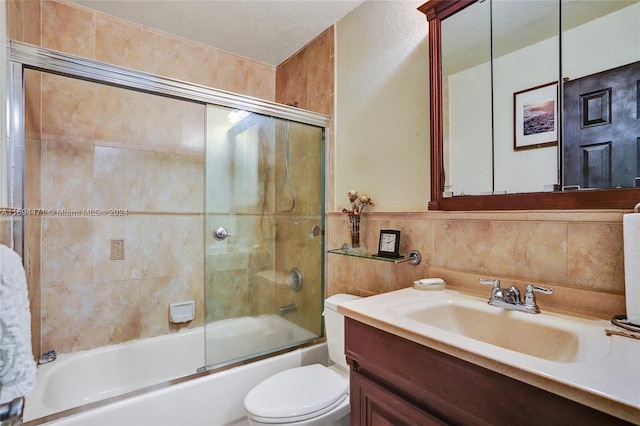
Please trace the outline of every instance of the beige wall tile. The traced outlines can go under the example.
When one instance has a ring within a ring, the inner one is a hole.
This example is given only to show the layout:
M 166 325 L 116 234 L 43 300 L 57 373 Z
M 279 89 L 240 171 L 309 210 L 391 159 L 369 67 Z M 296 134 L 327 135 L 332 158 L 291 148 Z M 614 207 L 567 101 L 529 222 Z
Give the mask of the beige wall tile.
M 22 1 L 24 14 L 24 22 L 27 23 L 24 27 L 22 40 L 28 43 L 36 45 L 40 45 L 42 41 L 42 32 L 41 28 L 42 14 L 41 15 L 42 3 L 39 1 Z
M 276 101 L 285 104 L 292 104 L 297 103 L 297 106 L 304 109 L 308 109 L 307 102 L 307 88 L 309 64 L 309 58 L 310 54 L 307 49 L 303 49 L 282 64 L 279 65 L 276 72 L 285 74 L 285 77 L 281 79 L 276 78 L 276 85 L 280 84 L 286 86 L 281 89 L 276 88 L 276 94 L 284 95 L 284 98 L 276 98 Z
M 72 137 L 79 136 L 93 138 L 93 123 L 95 103 L 94 90 L 94 83 L 43 73 L 42 78 L 42 129 L 43 135 L 50 135 Z
M 183 44 L 183 54 L 182 75 L 181 79 L 194 83 L 210 87 L 217 87 L 218 83 L 218 62 L 219 50 L 213 47 L 203 45 L 189 42 L 185 40 Z
M 0 244 L 2 244 L 10 247 L 12 245 L 11 230 L 11 221 L 10 216 L 0 216 Z
M 141 112 L 140 127 L 141 131 L 140 140 L 141 149 L 168 152 L 180 152 L 181 148 L 182 104 L 184 101 L 153 95 L 143 94 L 141 101 Z
M 205 127 L 205 107 L 201 104 L 186 102 L 182 102 L 181 125 L 181 152 L 187 154 L 204 155 L 205 141 L 205 136 L 203 130 Z
M 485 273 L 491 271 L 491 240 L 492 234 L 489 222 L 468 220 L 443 220 L 434 222 L 434 242 L 433 265 L 459 270 L 470 271 L 476 271 L 480 273 Z
M 333 93 L 334 85 L 334 77 L 333 60 L 334 44 L 334 29 L 333 26 L 326 30 L 312 41 L 306 48 L 309 52 L 308 59 L 308 77 L 307 94 L 309 100 L 325 93 Z
M 569 223 L 568 228 L 568 277 L 567 284 L 583 288 L 603 291 L 616 294 L 624 294 L 624 258 L 622 225 L 618 223 Z
M 24 126 L 25 138 L 40 140 L 42 129 L 42 88 L 41 73 L 33 70 L 24 70 L 24 77 L 25 94 L 24 105 Z
M 256 62 L 248 62 L 248 77 L 246 95 L 270 101 L 275 101 L 275 68 L 269 65 Z
M 42 46 L 87 58 L 94 59 L 95 49 L 95 13 L 87 9 L 76 7 L 67 3 L 63 3 L 50 0 L 43 0 L 41 4 L 43 21 L 42 24 Z
M 203 159 L 196 156 L 133 150 L 107 147 L 96 147 L 93 168 L 93 204 L 97 208 L 121 208 L 136 211 L 159 212 L 187 212 L 192 213 L 201 212 L 203 208 Z M 116 192 L 112 188 L 121 188 Z
M 516 222 L 491 222 L 491 264 L 490 270 L 493 275 L 517 277 L 525 274 L 532 280 L 548 282 L 567 283 L 567 227 L 566 223 Z
M 182 39 L 173 36 L 146 28 L 144 28 L 142 35 L 141 67 L 143 71 L 168 77 L 179 79 L 182 75 Z
M 93 283 L 181 275 L 195 273 L 202 270 L 202 218 L 198 216 L 129 215 L 124 217 L 99 217 L 95 218 L 91 244 L 94 255 Z M 110 250 L 112 239 L 124 239 L 125 260 L 111 260 Z
M 237 93 L 246 94 L 248 90 L 249 72 L 249 61 L 241 57 L 221 50 L 218 55 L 218 80 L 217 87 L 223 90 Z
M 93 88 L 96 100 L 95 111 L 93 117 L 95 133 L 94 131 L 95 144 L 113 146 L 139 146 L 141 138 L 141 126 L 143 94 L 133 91 L 105 85 L 95 85 Z
M 98 13 L 96 14 L 95 49 L 95 58 L 100 61 L 133 69 L 141 69 L 142 26 L 106 15 Z
M 478 277 L 493 277 L 501 279 L 504 284 L 522 287 L 528 282 L 556 289 L 553 295 L 543 297 L 547 309 L 584 316 L 606 318 L 624 311 L 624 281 L 622 255 L 622 211 L 540 211 L 536 212 L 477 212 L 367 213 L 363 239 L 368 242 L 370 252 L 375 250 L 372 245 L 377 239 L 378 230 L 384 227 L 402 230 L 403 240 L 422 253 L 422 263 L 416 267 L 405 264 L 395 265 L 391 274 L 381 266 L 374 267 L 370 260 L 331 254 L 327 255 L 327 295 L 345 291 L 353 294 L 366 295 L 376 294 L 394 286 L 398 288 L 408 287 L 417 276 L 439 276 L 450 280 L 453 287 L 483 298 L 488 293 L 477 283 Z M 336 211 L 327 215 L 327 249 L 338 248 L 344 239 L 342 228 L 346 218 Z M 486 259 L 479 262 L 474 257 Z
M 20 0 L 6 0 L 5 4 L 6 6 L 6 17 L 7 27 L 6 32 L 8 39 L 23 41 L 24 15 L 23 6 L 24 2 Z
M 93 282 L 93 248 L 92 244 L 93 222 L 92 218 L 78 217 L 42 217 L 42 240 L 41 244 L 42 254 L 42 262 L 41 269 L 42 273 L 41 282 L 43 289 L 54 287 L 88 284 Z M 44 315 L 42 321 L 46 321 Z
M 2 4 L 6 4 L 7 24 L 7 37 L 11 40 L 15 40 L 37 45 L 40 45 L 40 35 L 41 19 L 40 12 L 41 6 L 40 1 L 8 0 Z
M 83 138 L 76 138 L 57 136 L 44 139 L 41 146 L 41 169 L 40 173 L 41 201 L 40 207 L 47 209 L 92 209 L 93 173 L 94 158 L 93 145 Z

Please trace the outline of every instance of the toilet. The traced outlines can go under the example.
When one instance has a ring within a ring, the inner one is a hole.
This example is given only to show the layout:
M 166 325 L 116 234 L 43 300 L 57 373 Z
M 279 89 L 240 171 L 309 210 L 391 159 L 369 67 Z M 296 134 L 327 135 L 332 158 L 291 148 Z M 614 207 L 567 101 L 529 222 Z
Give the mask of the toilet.
M 324 305 L 325 325 L 329 358 L 334 364 L 328 367 L 316 364 L 294 368 L 277 373 L 258 384 L 244 398 L 244 407 L 250 425 L 296 425 L 349 426 L 349 369 L 346 363 L 344 351 L 344 317 L 336 311 L 339 304 L 360 298 L 356 295 L 337 294 L 326 299 Z

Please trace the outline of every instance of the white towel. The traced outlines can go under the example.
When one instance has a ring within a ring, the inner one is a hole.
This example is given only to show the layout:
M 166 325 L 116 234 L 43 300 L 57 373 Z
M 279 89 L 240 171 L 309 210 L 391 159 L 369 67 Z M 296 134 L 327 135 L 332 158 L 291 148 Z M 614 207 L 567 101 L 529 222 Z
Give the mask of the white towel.
M 19 255 L 5 245 L 0 245 L 0 403 L 10 402 L 17 397 L 24 397 L 32 391 L 35 385 L 36 366 L 31 348 L 31 320 L 25 272 Z

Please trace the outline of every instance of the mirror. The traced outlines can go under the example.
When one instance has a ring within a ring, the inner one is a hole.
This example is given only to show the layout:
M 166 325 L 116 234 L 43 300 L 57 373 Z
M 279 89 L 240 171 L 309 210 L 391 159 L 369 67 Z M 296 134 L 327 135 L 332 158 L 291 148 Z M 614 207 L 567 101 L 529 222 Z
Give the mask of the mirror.
M 579 78 L 640 60 L 639 36 L 640 16 L 638 1 L 614 1 L 602 2 L 580 1 L 516 1 L 431 0 L 419 8 L 428 17 L 431 54 L 430 76 L 431 90 L 432 185 L 430 209 L 462 210 L 605 208 L 630 208 L 640 200 L 640 192 L 635 187 L 635 176 L 624 184 L 614 178 L 599 191 L 568 191 L 572 189 L 596 188 L 608 172 L 605 166 L 609 164 L 606 147 L 583 145 L 573 160 L 563 149 L 563 129 L 572 127 L 564 122 L 563 93 L 555 88 L 562 70 L 569 82 Z M 601 96 L 596 98 L 582 98 L 586 110 L 597 122 L 606 112 L 607 99 Z M 475 82 L 471 96 L 461 97 L 462 73 L 475 67 Z M 484 62 L 450 44 L 462 26 L 474 34 L 464 34 L 462 46 L 481 56 Z M 563 172 L 571 167 L 580 169 L 581 185 L 563 183 Z M 488 89 L 492 104 L 487 120 L 486 71 L 478 72 L 483 66 L 491 69 L 492 78 Z M 490 25 L 491 61 L 486 60 L 487 19 Z M 637 156 L 639 131 L 635 135 L 633 153 Z M 521 131 L 532 122 L 536 124 L 529 133 Z M 640 175 L 633 164 L 627 174 Z M 615 33 L 616 41 L 602 35 Z M 636 99 L 635 117 L 640 122 Z M 488 138 L 487 122 L 493 123 Z M 464 153 L 461 162 L 455 152 Z M 486 174 L 491 169 L 490 185 Z M 563 55 L 560 61 L 560 41 Z M 563 30 L 560 38 L 559 21 Z M 455 138 L 466 134 L 474 136 Z M 628 152 L 623 158 L 632 158 Z M 505 194 L 488 196 L 483 194 Z
M 490 2 L 485 1 L 475 3 L 441 22 L 442 71 L 442 109 L 443 133 L 442 137 L 444 174 L 444 189 L 449 195 L 480 194 L 493 191 L 492 108 L 491 54 L 491 27 Z
M 611 1 L 603 2 L 563 0 L 562 38 L 563 42 L 563 135 L 562 149 L 564 186 L 575 189 L 640 187 L 640 37 L 640 1 Z

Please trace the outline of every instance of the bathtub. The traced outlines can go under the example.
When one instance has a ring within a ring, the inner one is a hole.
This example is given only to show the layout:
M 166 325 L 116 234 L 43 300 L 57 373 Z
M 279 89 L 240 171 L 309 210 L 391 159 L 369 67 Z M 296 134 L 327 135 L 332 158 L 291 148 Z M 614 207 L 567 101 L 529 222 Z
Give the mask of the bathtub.
M 277 348 L 290 347 L 300 342 L 313 340 L 317 336 L 276 315 L 265 315 L 257 317 L 245 317 L 214 322 L 206 326 L 207 359 L 205 363 L 205 326 L 163 336 L 138 340 L 96 349 L 59 355 L 56 361 L 38 367 L 36 379 L 36 389 L 27 397 L 24 418 L 25 422 L 77 407 L 85 407 L 89 404 L 153 386 L 150 392 L 135 392 L 135 396 L 126 399 L 120 398 L 111 407 L 130 407 L 131 401 L 148 401 L 151 395 L 161 395 L 177 392 L 181 389 L 207 389 L 205 394 L 215 395 L 221 385 L 223 396 L 228 399 L 226 381 L 235 374 L 263 366 L 267 372 L 278 366 L 298 362 L 295 355 L 285 354 L 290 360 L 283 364 L 270 358 L 218 373 L 208 374 L 159 389 L 160 384 L 179 378 L 195 374 L 204 364 L 213 365 L 248 358 L 246 354 L 265 354 Z M 173 402 L 167 406 L 160 404 L 157 411 L 183 409 Z M 73 420 L 73 416 L 54 424 L 94 424 L 94 420 L 88 420 L 84 423 L 65 423 Z M 160 414 L 156 421 L 148 424 L 171 424 L 162 422 L 172 417 Z M 260 377 L 262 372 L 255 371 L 250 374 L 251 380 L 240 382 L 246 385 L 253 383 L 253 377 Z M 84 413 L 111 413 L 100 406 Z M 196 422 L 192 424 L 227 424 L 235 420 L 227 417 L 223 423 Z M 136 412 L 134 408 L 124 414 L 125 423 Z M 239 387 L 234 385 L 235 389 L 248 391 L 252 386 Z M 143 424 L 143 419 L 135 418 L 131 424 Z M 208 400 L 203 408 L 209 409 L 214 400 Z M 243 394 L 236 392 L 241 408 Z M 116 424 L 124 424 L 119 418 Z M 101 424 L 99 416 L 96 424 Z

